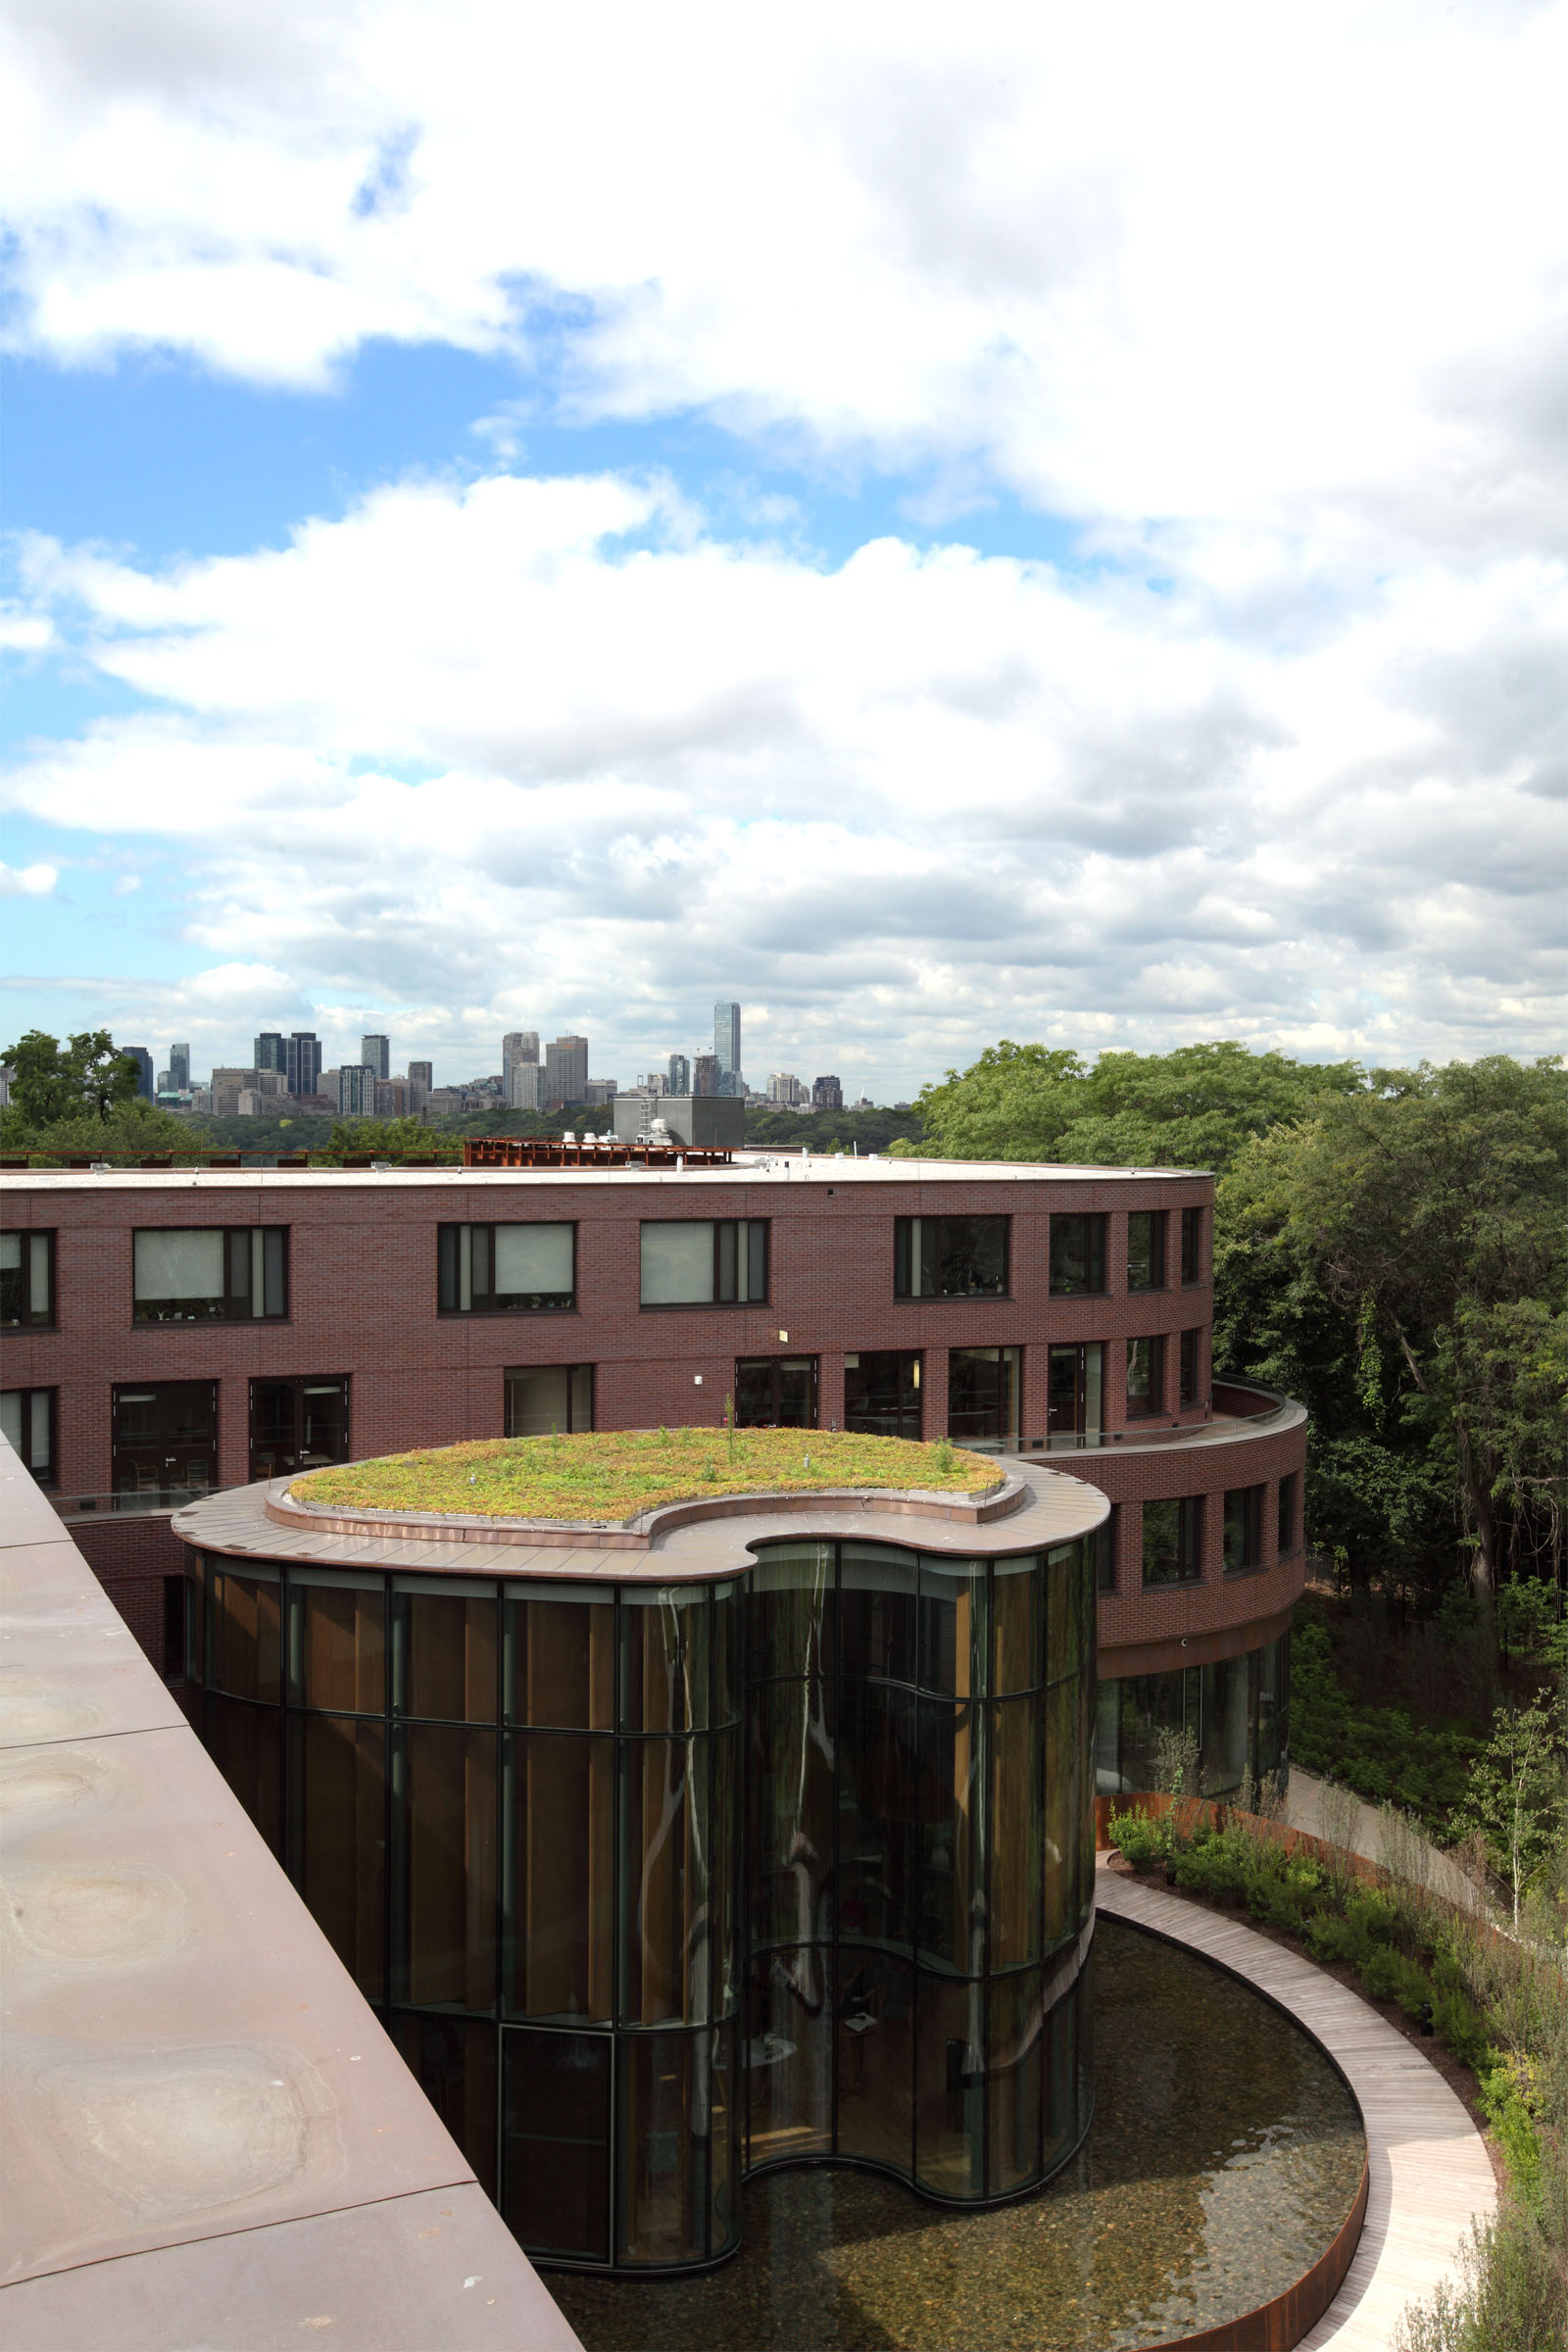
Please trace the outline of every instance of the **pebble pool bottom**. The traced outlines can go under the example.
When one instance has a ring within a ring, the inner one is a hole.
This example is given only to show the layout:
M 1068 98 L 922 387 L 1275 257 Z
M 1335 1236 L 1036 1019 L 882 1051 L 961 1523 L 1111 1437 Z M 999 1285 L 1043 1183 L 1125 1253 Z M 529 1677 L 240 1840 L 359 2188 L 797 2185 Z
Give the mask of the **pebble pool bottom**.
M 548 2284 L 589 2352 L 745 2352 L 775 2346 L 813 2352 L 1128 2352 L 1241 2316 L 1296 2281 L 1329 2245 L 1352 2204 L 1366 2150 L 1351 2095 L 1313 2040 L 1261 1997 L 1198 1955 L 1103 1917 L 1096 1930 L 1095 2032 L 1096 2118 L 1086 2148 L 1041 2192 L 1005 2208 L 971 2214 L 938 2208 L 893 2180 L 845 2167 L 803 2169 L 762 2176 L 742 2191 L 742 2251 L 720 2271 L 683 2279 L 608 2281 L 556 2271 Z

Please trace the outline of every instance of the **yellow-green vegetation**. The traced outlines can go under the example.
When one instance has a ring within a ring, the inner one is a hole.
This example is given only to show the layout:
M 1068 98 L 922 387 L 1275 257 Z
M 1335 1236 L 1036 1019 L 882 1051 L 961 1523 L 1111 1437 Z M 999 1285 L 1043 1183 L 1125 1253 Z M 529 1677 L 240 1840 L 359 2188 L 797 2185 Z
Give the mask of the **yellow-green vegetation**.
M 998 1483 L 1000 1464 L 953 1446 L 804 1430 L 679 1428 L 476 1442 L 321 1469 L 292 1481 L 292 1493 L 304 1503 L 381 1511 L 452 1513 L 489 1517 L 613 1523 L 678 1500 L 760 1492 L 797 1493 L 835 1488 L 934 1491 L 973 1496 Z

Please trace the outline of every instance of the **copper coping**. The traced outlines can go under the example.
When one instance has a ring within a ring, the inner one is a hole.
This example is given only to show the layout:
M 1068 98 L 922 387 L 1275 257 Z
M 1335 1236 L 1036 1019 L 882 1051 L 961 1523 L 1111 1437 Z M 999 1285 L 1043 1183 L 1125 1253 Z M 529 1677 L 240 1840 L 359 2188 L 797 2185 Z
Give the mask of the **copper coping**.
M 628 1542 L 626 1529 L 586 1529 L 566 1544 L 558 1527 L 364 1513 L 334 1527 L 327 1516 L 277 1506 L 285 1481 L 227 1490 L 173 1513 L 170 1526 L 182 1541 L 221 1554 L 364 1569 L 576 1580 L 603 1577 L 666 1584 L 722 1580 L 746 1573 L 760 1544 L 790 1541 L 877 1540 L 965 1559 L 1024 1553 L 1086 1535 L 1109 1516 L 1108 1498 L 1081 1480 L 1019 1460 L 995 1497 L 1002 1516 L 956 1518 L 950 1499 L 868 1493 L 712 1498 L 698 1515 L 682 1504 L 649 1516 L 662 1523 Z
M 320 2341 L 344 2352 L 569 2351 L 577 2340 L 405 2066 L 29 1475 L 0 1439 L 0 1571 L 6 1666 L 0 1684 L 0 1939 L 8 2016 L 0 2073 L 7 2124 L 0 2160 L 7 2223 L 0 2272 L 0 2325 L 9 2343 L 36 2352 L 126 2345 L 143 2352 L 244 2345 L 249 2352 Z

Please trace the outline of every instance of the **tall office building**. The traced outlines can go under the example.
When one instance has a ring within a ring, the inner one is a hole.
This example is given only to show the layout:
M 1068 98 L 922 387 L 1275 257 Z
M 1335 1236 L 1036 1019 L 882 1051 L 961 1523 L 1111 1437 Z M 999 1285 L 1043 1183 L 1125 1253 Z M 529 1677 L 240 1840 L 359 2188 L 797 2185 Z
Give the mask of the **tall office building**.
M 719 1065 L 716 1055 L 700 1054 L 692 1059 L 691 1092 L 693 1097 L 715 1097 L 719 1092 Z
M 254 1041 L 253 1067 L 274 1070 L 286 1076 L 287 1068 L 287 1042 L 283 1033 L 261 1033 Z
M 692 1092 L 692 1074 L 690 1057 L 678 1053 L 673 1053 L 668 1056 L 666 1093 L 673 1097 L 686 1097 Z
M 416 1112 L 422 1109 L 433 1088 L 433 1062 L 426 1060 L 410 1060 L 408 1067 L 408 1076 L 411 1110 Z
M 188 1043 L 172 1043 L 170 1050 L 170 1068 L 169 1072 L 172 1090 L 181 1092 L 188 1091 L 190 1087 L 190 1048 Z
M 721 1074 L 733 1076 L 741 1070 L 741 1006 L 737 1002 L 721 1001 L 713 1004 L 713 1051 Z
M 137 1095 L 140 1100 L 153 1101 L 155 1092 L 155 1076 L 153 1060 L 149 1051 L 141 1046 L 121 1046 L 117 1050 L 122 1056 L 135 1062 L 138 1072 Z
M 379 1080 L 387 1080 L 390 1076 L 390 1042 L 387 1034 L 373 1033 L 362 1037 L 361 1064 L 372 1070 Z
M 545 1087 L 546 1071 L 538 1060 L 512 1060 L 506 1071 L 506 1102 L 509 1108 L 538 1111 L 546 1101 Z
M 577 1104 L 585 1102 L 588 1073 L 588 1040 L 583 1036 L 565 1035 L 546 1047 L 544 1097 L 546 1104 Z
M 318 1090 L 321 1067 L 321 1051 L 316 1032 L 295 1032 L 287 1039 L 286 1071 L 288 1092 L 295 1097 L 315 1094 Z
M 843 1094 L 839 1076 L 830 1074 L 814 1077 L 811 1088 L 811 1102 L 816 1109 L 841 1110 L 843 1106 Z
M 540 1101 L 540 1048 L 538 1032 L 512 1032 L 504 1035 L 502 1042 L 502 1086 L 504 1099 L 511 1108 L 537 1108 Z
M 342 1064 L 337 1074 L 336 1103 L 340 1116 L 376 1116 L 378 1079 L 372 1066 L 362 1064 Z

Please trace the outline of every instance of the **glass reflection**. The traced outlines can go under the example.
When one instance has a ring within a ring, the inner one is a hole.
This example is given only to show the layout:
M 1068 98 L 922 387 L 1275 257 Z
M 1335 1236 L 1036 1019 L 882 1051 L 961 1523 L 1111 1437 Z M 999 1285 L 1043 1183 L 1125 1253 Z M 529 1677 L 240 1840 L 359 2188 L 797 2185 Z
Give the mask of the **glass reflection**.
M 507 1941 L 507 2005 L 515 2015 L 609 2020 L 612 2012 L 613 1828 L 613 1746 L 609 1740 L 563 1734 L 536 1734 L 513 1743 L 512 1914 Z

